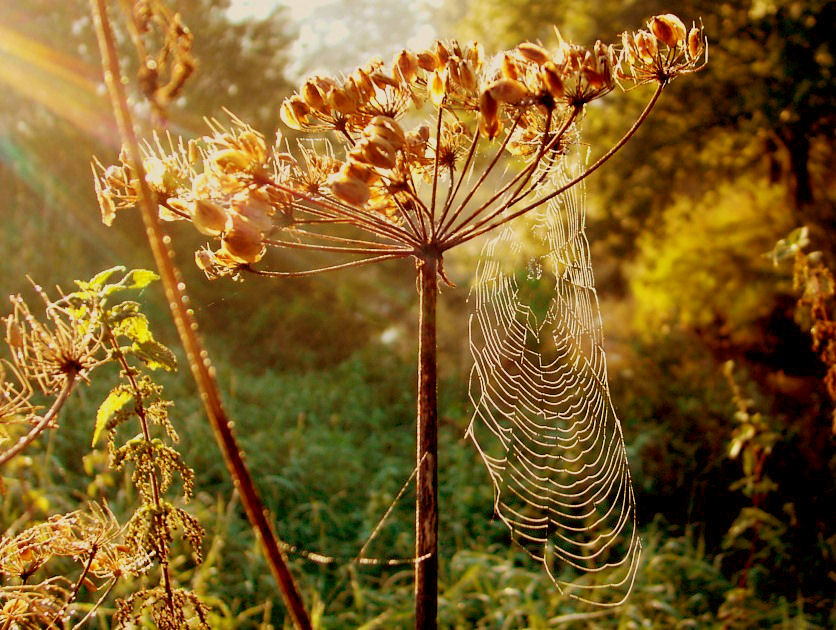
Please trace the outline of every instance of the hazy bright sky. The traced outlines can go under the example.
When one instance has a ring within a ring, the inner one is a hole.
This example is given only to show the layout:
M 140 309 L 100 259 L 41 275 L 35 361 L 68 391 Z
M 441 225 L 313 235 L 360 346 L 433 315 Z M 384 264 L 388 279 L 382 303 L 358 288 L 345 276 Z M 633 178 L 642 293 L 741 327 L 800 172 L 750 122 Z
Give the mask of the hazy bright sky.
M 262 18 L 278 7 L 286 7 L 285 16 L 290 19 L 296 39 L 290 49 L 291 59 L 289 74 L 300 76 L 316 71 L 339 72 L 366 61 L 373 55 L 380 55 L 386 58 L 402 47 L 417 49 L 429 46 L 437 34 L 431 22 L 433 0 L 380 0 L 380 21 L 366 22 L 366 28 L 358 28 L 358 19 L 362 14 L 362 8 L 349 21 L 346 10 L 347 3 L 343 0 L 234 0 L 228 12 L 232 19 Z M 370 7 L 366 4 L 366 13 Z

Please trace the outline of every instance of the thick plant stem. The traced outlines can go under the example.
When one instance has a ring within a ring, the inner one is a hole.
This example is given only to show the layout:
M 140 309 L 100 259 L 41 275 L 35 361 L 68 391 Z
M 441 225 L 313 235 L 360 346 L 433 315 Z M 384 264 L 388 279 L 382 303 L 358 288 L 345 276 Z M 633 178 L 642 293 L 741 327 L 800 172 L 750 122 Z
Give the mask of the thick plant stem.
M 123 87 L 112 30 L 108 18 L 106 0 L 90 0 L 104 69 L 105 81 L 109 92 L 122 139 L 128 153 L 130 165 L 137 178 L 140 189 L 140 208 L 148 239 L 164 288 L 168 303 L 217 442 L 222 452 L 229 472 L 239 492 L 248 517 L 295 626 L 301 630 L 310 630 L 312 626 L 300 594 L 279 547 L 276 536 L 232 430 L 232 423 L 222 405 L 219 391 L 210 362 L 196 333 L 197 325 L 187 305 L 188 300 L 168 246 L 168 238 L 162 231 L 152 193 L 145 180 L 140 151 Z
M 439 262 L 437 256 L 431 254 L 418 261 L 420 306 L 418 374 L 417 419 L 416 541 L 415 590 L 416 626 L 418 630 L 433 629 L 437 627 L 438 554 L 437 549 L 438 527 L 438 473 L 437 460 L 438 438 L 436 311 L 438 290 L 437 277 Z

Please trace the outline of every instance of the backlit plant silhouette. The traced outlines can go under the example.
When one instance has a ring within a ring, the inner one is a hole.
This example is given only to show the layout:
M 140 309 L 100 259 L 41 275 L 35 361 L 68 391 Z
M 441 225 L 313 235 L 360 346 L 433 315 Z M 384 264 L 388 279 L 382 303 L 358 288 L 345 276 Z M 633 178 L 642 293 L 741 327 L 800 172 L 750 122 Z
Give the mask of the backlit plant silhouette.
M 104 222 L 110 223 L 118 211 L 141 204 L 149 195 L 156 217 L 144 217 L 160 237 L 158 219 L 189 221 L 212 241 L 194 254 L 198 266 L 211 278 L 252 275 L 285 279 L 411 257 L 415 262 L 420 300 L 417 421 L 416 591 L 416 627 L 435 627 L 437 590 L 437 390 L 436 309 L 439 281 L 447 282 L 443 258 L 451 249 L 494 231 L 500 235 L 486 246 L 477 276 L 471 343 L 476 363 L 471 392 L 477 410 L 469 431 L 494 481 L 496 512 L 531 554 L 543 561 L 556 583 L 580 599 L 607 606 L 619 603 L 629 592 L 639 559 L 632 491 L 621 432 L 609 399 L 598 311 L 583 224 L 583 197 L 576 187 L 614 155 L 646 119 L 664 88 L 676 77 L 700 69 L 708 57 L 701 27 L 686 28 L 680 19 L 670 14 L 651 18 L 645 30 L 623 34 L 620 48 L 599 41 L 589 50 L 560 38 L 551 50 L 530 41 L 488 59 L 478 43 L 440 42 L 424 52 L 400 51 L 389 65 L 377 59 L 341 77 L 313 76 L 279 107 L 282 121 L 292 129 L 314 137 L 290 144 L 279 135 L 274 143 L 233 115 L 228 125 L 212 118 L 209 133 L 197 141 L 158 136 L 143 144 L 141 156 L 125 152 L 113 167 L 95 163 L 96 188 Z M 578 126 L 591 102 L 612 92 L 620 83 L 657 85 L 645 108 L 624 136 L 588 167 L 577 157 L 582 146 Z M 513 235 L 504 226 L 529 212 L 536 216 L 532 233 L 548 252 L 532 263 L 536 279 L 547 273 L 559 287 L 543 323 L 522 300 L 515 278 L 502 270 L 502 245 L 513 245 Z M 274 269 L 268 252 L 282 248 L 339 256 L 333 263 L 306 269 Z M 571 586 L 551 572 L 563 562 L 589 574 L 589 583 Z M 598 580 L 596 574 L 613 570 L 624 575 Z M 172 287 L 169 294 L 175 312 L 182 308 Z M 119 109 L 118 88 L 110 82 Z
M 91 620 L 121 580 L 142 575 L 158 579 L 157 587 L 141 588 L 118 601 L 112 627 L 131 627 L 150 618 L 158 629 L 206 628 L 206 606 L 189 590 L 177 587 L 169 566 L 176 535 L 186 540 L 199 563 L 204 529 L 195 518 L 165 497 L 178 476 L 186 502 L 192 497 L 194 473 L 169 443 L 179 441 L 167 411 L 172 403 L 162 398 L 162 387 L 151 379 L 154 369 L 175 369 L 174 355 L 155 339 L 137 301 L 117 299 L 129 291 L 141 290 L 158 277 L 151 271 L 116 268 L 103 271 L 87 282 L 77 281 L 77 291 L 51 299 L 41 287 L 34 288 L 43 300 L 44 315 L 34 312 L 20 296 L 11 296 L 13 311 L 5 320 L 8 358 L 0 359 L 0 430 L 6 439 L 24 426 L 23 435 L 0 452 L 0 465 L 12 461 L 44 431 L 58 426 L 58 417 L 78 383 L 89 380 L 92 372 L 106 364 L 118 365 L 121 382 L 108 393 L 90 424 L 93 446 L 106 434 L 109 469 L 129 471 L 140 504 L 123 526 L 105 504 L 92 503 L 85 508 L 51 516 L 48 521 L 0 536 L 0 628 L 80 628 Z M 70 559 L 78 565 L 73 573 L 59 563 L 60 558 Z M 96 600 L 83 608 L 82 589 Z M 127 428 L 132 438 L 118 445 Z M 51 401 L 46 412 L 40 412 L 44 400 Z

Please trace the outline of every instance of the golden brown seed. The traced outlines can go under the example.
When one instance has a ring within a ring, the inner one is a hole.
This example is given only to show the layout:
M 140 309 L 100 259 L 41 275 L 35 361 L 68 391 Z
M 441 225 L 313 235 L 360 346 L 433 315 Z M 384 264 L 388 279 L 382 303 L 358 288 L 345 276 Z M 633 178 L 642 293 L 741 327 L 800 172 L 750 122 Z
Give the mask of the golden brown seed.
M 489 90 L 484 90 L 480 96 L 480 130 L 490 139 L 496 138 L 501 128 L 501 124 L 498 115 L 499 105 L 496 99 L 494 99 Z
M 353 75 L 353 78 L 364 100 L 367 100 L 374 96 L 375 92 L 375 88 L 374 84 L 371 80 L 370 76 L 364 69 L 358 68 Z
M 698 58 L 702 53 L 704 45 L 701 28 L 693 27 L 690 31 L 687 38 L 688 50 L 689 55 L 692 60 Z
M 349 160 L 338 173 L 337 178 L 342 177 L 350 179 L 356 179 L 367 185 L 375 182 L 380 178 L 370 166 L 354 160 Z
M 430 81 L 430 98 L 435 105 L 438 106 L 443 102 L 445 95 L 445 77 L 446 73 L 435 69 Z
M 246 199 L 234 204 L 232 208 L 234 212 L 248 221 L 250 225 L 260 232 L 263 233 L 270 231 L 273 226 L 271 217 L 274 213 L 274 210 L 267 200 L 253 194 Z
M 519 73 L 516 64 L 511 56 L 507 52 L 503 56 L 501 67 L 502 76 L 508 79 L 517 80 Z
M 666 14 L 652 17 L 650 24 L 651 30 L 656 37 L 668 46 L 672 48 L 677 46 L 681 42 L 685 41 L 686 37 L 686 30 L 684 25 L 680 19 L 675 15 L 671 14 Z
M 386 116 L 378 115 L 371 120 L 365 131 L 371 137 L 381 137 L 392 145 L 395 149 L 399 149 L 403 144 L 405 140 L 404 132 L 398 123 L 393 118 Z
M 7 344 L 10 348 L 18 348 L 23 346 L 23 339 L 20 327 L 14 319 L 10 316 L 6 318 L 6 335 L 5 339 Z
M 459 63 L 459 75 L 461 86 L 468 92 L 475 92 L 478 87 L 478 82 L 475 70 L 473 64 L 470 60 L 466 60 Z
M 435 41 L 435 55 L 438 59 L 441 66 L 445 65 L 450 57 L 450 53 L 448 50 L 440 40 Z
M 396 80 L 404 82 L 408 84 L 413 82 L 417 75 L 418 67 L 418 60 L 415 54 L 407 50 L 403 50 L 396 55 L 393 65 L 393 75 Z
M 392 169 L 396 164 L 396 149 L 388 142 L 380 137 L 372 137 L 360 142 L 357 147 L 361 153 L 364 161 L 373 166 L 383 169 Z
M 484 59 L 484 55 L 482 47 L 477 41 L 472 41 L 464 53 L 464 59 L 469 62 L 474 70 L 478 72 L 482 65 Z
M 523 84 L 512 79 L 504 78 L 496 81 L 489 85 L 487 90 L 492 98 L 499 102 L 511 104 L 516 104 L 529 96 L 529 92 Z
M 210 235 L 219 235 L 224 229 L 228 218 L 225 210 L 219 205 L 209 200 L 197 199 L 194 203 L 192 214 L 192 221 L 196 229 L 203 234 Z
M 261 259 L 265 250 L 262 240 L 262 233 L 246 219 L 236 214 L 231 214 L 222 241 L 222 250 L 238 263 L 254 263 Z
M 564 84 L 557 66 L 552 62 L 546 62 L 543 66 L 541 73 L 541 78 L 544 86 L 551 96 L 556 99 L 561 99 L 564 95 Z
M 518 53 L 524 58 L 538 65 L 542 65 L 550 60 L 550 55 L 544 48 L 536 44 L 529 42 L 525 42 L 518 45 L 517 48 Z
M 330 187 L 334 195 L 341 200 L 351 205 L 358 206 L 363 206 L 368 200 L 370 196 L 370 190 L 367 184 L 360 180 L 352 177 L 339 176 L 330 182 Z
M 302 87 L 301 95 L 307 105 L 312 109 L 316 111 L 326 111 L 326 104 L 320 89 L 316 86 L 312 80 L 308 80 Z
M 420 68 L 428 72 L 432 72 L 441 66 L 439 59 L 432 51 L 424 51 L 417 54 L 417 63 Z
M 657 46 L 656 39 L 651 33 L 644 31 L 639 31 L 636 36 L 636 47 L 641 61 L 645 63 L 651 63 L 655 60 L 658 51 Z
M 327 95 L 327 100 L 330 106 L 339 113 L 346 114 L 356 113 L 358 104 L 349 97 L 344 90 L 337 88 L 332 88 Z

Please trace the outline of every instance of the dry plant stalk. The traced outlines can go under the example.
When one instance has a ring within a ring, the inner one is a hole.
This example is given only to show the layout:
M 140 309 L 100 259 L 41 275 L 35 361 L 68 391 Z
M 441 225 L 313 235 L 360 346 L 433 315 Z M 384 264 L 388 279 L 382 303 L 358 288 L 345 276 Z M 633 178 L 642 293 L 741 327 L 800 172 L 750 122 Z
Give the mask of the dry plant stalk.
M 124 155 L 117 165 L 95 164 L 96 188 L 104 222 L 111 223 L 117 211 L 139 205 L 153 193 L 154 221 L 186 220 L 215 243 L 195 252 L 196 264 L 211 278 L 251 274 L 279 279 L 351 268 L 389 260 L 411 258 L 416 262 L 420 302 L 417 427 L 416 586 L 416 628 L 435 627 L 437 588 L 437 398 L 435 322 L 439 278 L 445 282 L 443 254 L 549 202 L 588 177 L 618 151 L 646 119 L 663 90 L 675 77 L 698 70 L 707 62 L 707 42 L 700 26 L 687 29 L 678 17 L 668 14 L 651 18 L 645 30 L 623 34 L 620 50 L 599 40 L 589 49 L 558 39 L 551 49 L 529 41 L 487 60 L 479 43 L 438 42 L 426 51 L 401 50 L 388 65 L 376 59 L 341 77 L 314 76 L 280 106 L 280 117 L 290 128 L 320 137 L 290 146 L 279 136 L 271 146 L 261 134 L 233 115 L 228 125 L 212 118 L 209 133 L 198 141 L 159 136 L 143 144 L 141 157 Z M 589 103 L 613 91 L 620 80 L 635 85 L 654 82 L 657 88 L 630 130 L 594 163 L 568 181 L 560 179 L 569 148 L 580 144 L 577 126 Z M 292 249 L 342 256 L 337 262 L 306 269 L 272 269 L 264 263 L 270 249 Z
M 1 456 L 2 463 L 10 460 L 53 423 L 77 379 L 87 380 L 94 369 L 109 362 L 120 366 L 123 383 L 113 388 L 99 407 L 93 432 L 93 445 L 104 432 L 108 435 L 109 466 L 116 471 L 132 465 L 132 479 L 141 503 L 123 527 L 105 504 L 91 503 L 87 508 L 51 517 L 18 533 L 8 532 L 0 539 L 0 628 L 63 628 L 84 626 L 104 603 L 120 579 L 146 574 L 158 565 L 161 586 L 140 589 L 118 604 L 113 627 L 128 627 L 148 616 L 160 628 L 206 627 L 206 607 L 189 591 L 173 587 L 168 560 L 176 530 L 180 530 L 200 563 L 203 529 L 195 518 L 163 497 L 177 476 L 181 477 L 185 501 L 192 495 L 194 473 L 162 438 L 153 434 L 155 424 L 172 443 L 178 437 L 168 417 L 169 402 L 161 397 L 161 387 L 152 381 L 150 371 L 175 368 L 174 354 L 156 341 L 137 302 L 113 300 L 121 292 L 142 289 L 158 276 L 146 270 L 132 270 L 114 281 L 114 275 L 125 270 L 119 267 L 103 271 L 88 282 L 77 281 L 77 290 L 52 301 L 40 287 L 35 288 L 45 302 L 45 317 L 38 320 L 20 296 L 12 296 L 13 312 L 6 319 L 6 340 L 12 358 L 4 363 L 15 380 L 2 382 L 3 402 L 0 426 L 5 430 L 10 422 L 27 422 L 34 427 Z M 59 557 L 70 558 L 81 567 L 75 579 L 50 574 L 50 560 Z M 38 419 L 32 397 L 37 387 L 44 396 L 56 396 L 48 412 Z M 117 448 L 117 429 L 135 418 L 140 433 Z M 77 605 L 82 586 L 90 593 L 96 593 L 96 601 L 79 621 Z

